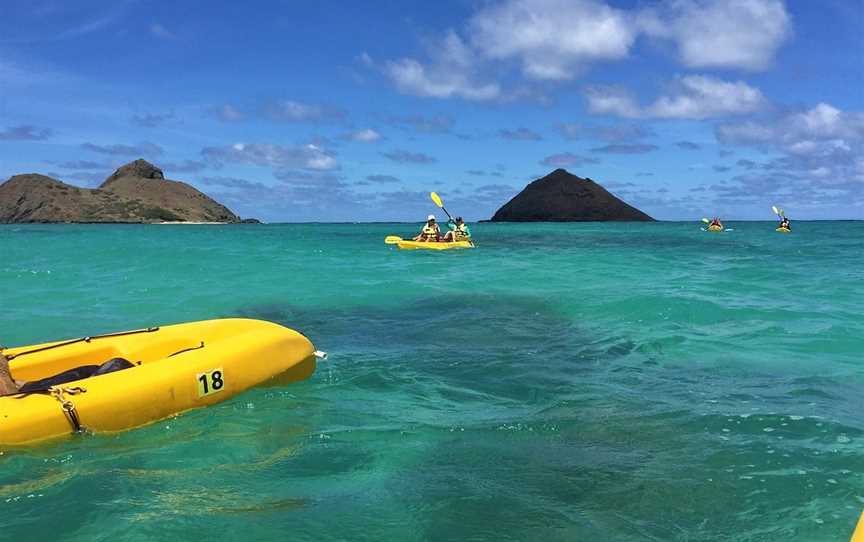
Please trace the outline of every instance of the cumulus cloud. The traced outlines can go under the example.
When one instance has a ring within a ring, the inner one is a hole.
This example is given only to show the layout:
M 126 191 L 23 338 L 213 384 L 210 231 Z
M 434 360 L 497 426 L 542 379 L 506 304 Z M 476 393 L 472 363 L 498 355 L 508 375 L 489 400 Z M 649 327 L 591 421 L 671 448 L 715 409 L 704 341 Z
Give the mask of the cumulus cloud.
M 439 42 L 429 47 L 431 61 L 425 64 L 413 58 L 404 58 L 385 62 L 381 69 L 401 93 L 428 97 L 443 98 L 457 97 L 469 100 L 487 100 L 499 98 L 501 92 L 498 83 L 483 82 L 477 74 L 475 52 L 467 46 L 459 35 L 451 31 Z
M 338 169 L 339 165 L 333 153 L 313 144 L 290 146 L 262 143 L 237 143 L 233 145 L 217 147 L 206 147 L 200 152 L 204 158 L 218 163 L 229 162 L 279 168 L 301 168 L 324 171 Z
M 13 126 L 0 131 L 0 141 L 23 140 L 29 140 L 33 141 L 38 140 L 44 140 L 50 137 L 54 132 L 49 128 L 40 128 L 30 125 L 19 125 L 17 126 Z
M 370 128 L 358 130 L 343 135 L 342 138 L 352 141 L 364 143 L 372 143 L 380 141 L 382 139 L 382 135 L 377 131 Z
M 643 154 L 657 150 L 658 146 L 651 144 L 610 144 L 600 147 L 589 149 L 593 152 L 598 153 L 621 154 Z
M 381 69 L 401 92 L 419 96 L 476 100 L 505 100 L 537 95 L 537 91 L 520 84 L 519 78 L 533 84 L 573 80 L 594 63 L 628 60 L 640 37 L 671 42 L 682 64 L 688 68 L 766 69 L 779 49 L 791 34 L 791 19 L 782 0 L 677 0 L 656 6 L 615 7 L 607 0 L 505 0 L 497 3 L 482 3 L 458 31 L 450 30 L 438 40 L 429 40 L 426 59 L 406 58 L 388 61 L 381 67 L 366 54 L 361 57 L 364 64 Z M 513 69 L 518 70 L 518 77 L 513 77 Z M 505 82 L 514 88 L 505 89 Z
M 486 5 L 472 17 L 468 24 L 473 46 L 488 59 L 518 60 L 523 74 L 530 79 L 543 80 L 570 80 L 589 63 L 600 60 L 616 60 L 626 57 L 637 35 L 625 12 L 611 7 L 603 2 L 588 0 L 510 0 L 501 3 Z
M 539 162 L 541 165 L 558 168 L 563 168 L 571 166 L 579 166 L 589 164 L 595 164 L 600 163 L 598 159 L 590 157 L 579 156 L 569 152 L 549 155 Z
M 159 145 L 148 142 L 142 142 L 136 145 L 117 144 L 111 145 L 100 145 L 88 142 L 81 145 L 82 148 L 97 153 L 114 156 L 161 156 L 164 150 Z
M 640 106 L 634 95 L 628 90 L 615 86 L 596 86 L 588 87 L 585 92 L 589 113 L 610 115 L 631 118 L 690 119 L 700 120 L 704 119 L 752 113 L 764 109 L 768 103 L 759 90 L 741 81 L 730 82 L 704 75 L 691 75 L 678 78 L 674 81 L 668 94 L 659 96 L 653 103 L 645 107 Z
M 417 153 L 404 150 L 394 150 L 390 152 L 382 153 L 382 155 L 392 161 L 399 163 L 428 164 L 437 162 L 437 159 L 423 153 Z
M 843 205 L 855 200 L 862 201 L 861 195 L 864 191 L 864 112 L 841 110 L 827 103 L 820 103 L 810 109 L 786 112 L 773 117 L 736 123 L 728 122 L 719 124 L 714 131 L 719 142 L 728 145 L 752 147 L 774 156 L 763 162 L 741 159 L 736 165 L 746 170 L 746 174 L 734 177 L 731 183 L 714 187 L 714 191 L 721 197 L 730 201 L 743 196 L 735 194 L 735 190 L 757 196 L 784 196 L 800 202 Z
M 527 128 L 521 127 L 514 130 L 502 129 L 498 131 L 498 135 L 503 139 L 510 140 L 533 141 L 538 141 L 543 139 L 541 135 Z
M 328 105 L 305 103 L 292 100 L 276 100 L 265 105 L 264 110 L 265 116 L 273 120 L 287 122 L 341 122 L 347 117 L 347 113 L 343 109 Z
M 656 11 L 648 11 L 641 13 L 639 23 L 648 35 L 673 40 L 677 46 L 680 58 L 685 66 L 693 68 L 737 68 L 751 70 L 761 70 L 767 68 L 779 48 L 791 34 L 791 19 L 782 0 L 677 0 Z

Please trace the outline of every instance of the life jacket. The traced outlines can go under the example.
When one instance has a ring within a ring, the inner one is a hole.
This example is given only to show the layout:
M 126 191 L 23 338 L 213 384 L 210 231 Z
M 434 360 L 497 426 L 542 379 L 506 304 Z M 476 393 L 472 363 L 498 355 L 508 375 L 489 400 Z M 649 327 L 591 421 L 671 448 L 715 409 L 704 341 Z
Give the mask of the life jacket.
M 467 227 L 464 223 L 460 225 L 457 225 L 454 231 L 454 241 L 464 241 L 470 239 L 470 236 L 467 231 Z
M 427 225 L 425 225 L 422 230 L 421 234 L 422 234 L 424 240 L 429 241 L 438 241 L 438 231 L 435 227 L 431 227 Z

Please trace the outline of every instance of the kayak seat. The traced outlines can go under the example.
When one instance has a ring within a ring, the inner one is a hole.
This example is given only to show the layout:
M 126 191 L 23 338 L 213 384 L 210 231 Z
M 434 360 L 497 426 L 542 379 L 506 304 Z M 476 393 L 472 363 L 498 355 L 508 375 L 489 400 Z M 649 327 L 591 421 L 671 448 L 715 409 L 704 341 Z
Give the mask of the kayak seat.
M 32 381 L 26 383 L 19 389 L 19 393 L 30 393 L 46 391 L 51 387 L 60 385 L 71 382 L 130 368 L 136 365 L 123 358 L 115 357 L 99 365 L 83 365 L 40 380 Z

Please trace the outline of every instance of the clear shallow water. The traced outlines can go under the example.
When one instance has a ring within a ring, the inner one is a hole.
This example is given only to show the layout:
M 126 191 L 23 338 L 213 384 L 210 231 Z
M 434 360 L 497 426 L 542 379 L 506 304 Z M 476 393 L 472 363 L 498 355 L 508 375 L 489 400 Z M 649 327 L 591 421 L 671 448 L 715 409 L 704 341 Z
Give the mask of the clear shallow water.
M 223 404 L 127 433 L 79 438 L 29 450 L 6 450 L 0 458 L 0 539 L 133 540 L 263 539 L 728 540 L 845 540 L 864 505 L 864 223 L 798 223 L 792 236 L 774 233 L 772 223 L 730 223 L 735 232 L 708 235 L 696 223 L 476 225 L 477 250 L 439 253 L 399 252 L 381 243 L 385 234 L 410 234 L 415 225 L 121 226 L 0 226 L 0 342 L 13 345 L 175 322 L 236 315 L 274 320 L 302 331 L 331 356 L 309 381 L 281 388 L 257 389 Z

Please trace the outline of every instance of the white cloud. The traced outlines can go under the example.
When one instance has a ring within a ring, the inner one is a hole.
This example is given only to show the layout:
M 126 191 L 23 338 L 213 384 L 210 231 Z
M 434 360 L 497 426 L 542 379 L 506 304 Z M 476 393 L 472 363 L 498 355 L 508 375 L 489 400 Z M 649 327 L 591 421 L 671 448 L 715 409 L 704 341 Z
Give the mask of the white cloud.
M 649 106 L 641 107 L 632 93 L 620 87 L 608 86 L 595 86 L 587 88 L 585 92 L 589 113 L 618 116 L 628 118 L 693 119 L 697 120 L 756 112 L 764 108 L 767 102 L 759 90 L 741 81 L 730 82 L 707 76 L 693 75 L 677 78 L 670 93 L 659 97 Z
M 225 162 L 232 162 L 280 168 L 302 168 L 321 171 L 338 169 L 339 165 L 333 153 L 313 144 L 294 146 L 284 146 L 275 144 L 257 143 L 248 144 L 242 143 L 237 143 L 233 145 L 218 147 L 205 147 L 201 152 L 202 156 L 218 163 Z
M 592 86 L 585 89 L 585 95 L 588 101 L 588 112 L 592 114 L 601 115 L 610 115 L 628 118 L 636 118 L 642 116 L 642 112 L 634 95 L 629 91 L 621 87 L 615 86 Z
M 752 70 L 761 70 L 767 68 L 778 49 L 791 34 L 791 19 L 782 0 L 678 0 L 670 3 L 666 9 L 643 12 L 638 20 L 643 30 L 649 35 L 671 39 L 676 43 L 681 60 L 685 66 L 696 68 L 736 68 Z
M 403 93 L 436 98 L 460 98 L 472 100 L 506 100 L 538 95 L 531 83 L 573 80 L 594 63 L 624 60 L 631 56 L 640 36 L 671 42 L 676 46 L 677 54 L 683 66 L 754 70 L 767 69 L 778 50 L 791 34 L 791 19 L 782 0 L 671 0 L 660 7 L 635 7 L 628 9 L 613 7 L 608 0 L 506 0 L 496 3 L 483 3 L 458 32 L 450 29 L 441 39 L 430 44 L 427 60 L 405 58 L 385 62 L 381 69 Z M 620 95 L 617 103 L 605 106 L 625 115 L 631 105 Z M 379 67 L 365 52 L 358 61 L 366 66 Z M 510 73 L 515 68 L 529 83 L 527 87 Z M 504 88 L 501 81 L 513 82 L 510 89 Z
M 432 61 L 425 65 L 411 57 L 386 62 L 382 69 L 402 93 L 428 97 L 443 98 L 458 97 L 470 100 L 490 100 L 500 97 L 500 89 L 497 84 L 480 82 L 475 72 L 475 62 L 474 54 L 456 33 L 450 31 L 445 38 L 430 51 Z
M 352 141 L 366 143 L 371 143 L 379 141 L 382 139 L 382 135 L 374 129 L 369 128 L 358 130 L 347 134 L 343 137 Z
M 486 6 L 473 16 L 468 25 L 472 45 L 486 57 L 492 59 L 517 59 L 520 63 L 523 74 L 529 78 L 539 80 L 570 80 L 589 62 L 600 60 L 614 60 L 626 57 L 636 37 L 636 30 L 630 22 L 626 13 L 595 0 L 510 0 L 502 3 Z
M 706 76 L 693 75 L 680 78 L 678 91 L 671 95 L 659 97 L 655 103 L 648 108 L 646 116 L 660 118 L 698 119 L 755 112 L 764 107 L 766 101 L 761 92 L 741 81 L 729 82 Z

